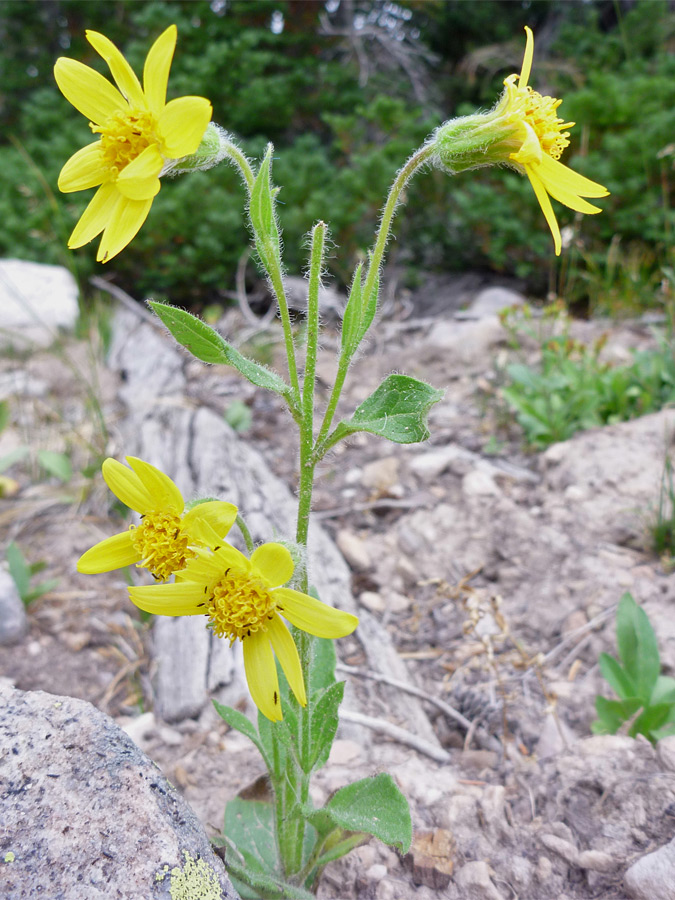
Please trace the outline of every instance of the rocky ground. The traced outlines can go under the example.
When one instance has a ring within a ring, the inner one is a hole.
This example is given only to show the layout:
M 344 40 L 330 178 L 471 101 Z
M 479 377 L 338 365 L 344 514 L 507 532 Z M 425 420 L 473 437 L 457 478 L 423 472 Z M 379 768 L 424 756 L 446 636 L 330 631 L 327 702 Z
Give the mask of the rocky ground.
M 462 282 L 461 290 L 437 285 L 431 305 L 395 297 L 388 304 L 344 392 L 346 415 L 391 371 L 407 372 L 446 390 L 430 417 L 431 439 L 405 448 L 362 435 L 338 447 L 322 467 L 315 497 L 316 517 L 335 541 L 350 566 L 352 594 L 365 620 L 386 633 L 404 667 L 402 682 L 375 693 L 367 659 L 357 640 L 342 641 L 341 664 L 355 703 L 385 725 L 377 732 L 346 722 L 327 768 L 316 778 L 317 799 L 358 776 L 391 771 L 410 801 L 416 832 L 415 853 L 405 859 L 373 842 L 327 870 L 318 895 L 323 898 L 477 898 L 481 900 L 570 900 L 674 897 L 675 854 L 669 847 L 675 824 L 674 749 L 620 736 L 588 737 L 595 693 L 604 689 L 596 666 L 599 651 L 614 652 L 614 610 L 626 589 L 644 606 L 656 630 L 666 673 L 675 671 L 675 577 L 648 549 L 648 527 L 655 514 L 664 459 L 672 443 L 675 413 L 669 411 L 578 435 L 541 453 L 529 455 L 498 404 L 499 375 L 507 352 L 504 332 L 480 283 Z M 17 644 L 0 647 L 1 673 L 22 690 L 40 689 L 89 700 L 118 721 L 182 792 L 211 834 L 221 830 L 224 803 L 260 775 L 262 767 L 247 739 L 227 730 L 207 705 L 198 717 L 165 723 L 154 708 L 156 663 L 150 629 L 129 603 L 121 573 L 86 578 L 74 572 L 75 559 L 93 542 L 123 527 L 110 521 L 111 498 L 99 476 L 88 472 L 102 454 L 124 457 L 125 409 L 119 398 L 125 374 L 107 366 L 95 341 L 70 339 L 58 351 L 5 355 L 0 372 L 2 395 L 10 399 L 12 422 L 0 435 L 0 456 L 29 443 L 33 456 L 4 473 L 14 480 L 0 504 L 3 533 L 60 584 L 28 607 L 28 631 Z M 230 374 L 185 360 L 185 405 L 204 402 L 221 414 L 243 400 L 254 416 L 242 440 L 262 454 L 272 472 L 293 489 L 296 479 L 294 438 L 287 415 L 266 395 Z M 396 703 L 411 684 L 431 724 L 430 740 L 416 748 L 392 738 L 385 724 L 399 724 Z M 649 345 L 649 329 L 641 323 L 575 323 L 579 338 L 590 340 L 609 329 L 607 354 L 622 360 L 630 347 Z M 40 471 L 36 448 L 69 452 L 76 473 L 66 485 Z M 250 339 L 247 348 L 272 365 L 279 362 L 278 334 L 274 328 Z M 328 323 L 318 369 L 322 391 L 330 384 L 336 338 Z M 235 311 L 221 324 L 230 335 L 245 327 Z M 97 423 L 96 405 L 103 411 L 107 434 Z

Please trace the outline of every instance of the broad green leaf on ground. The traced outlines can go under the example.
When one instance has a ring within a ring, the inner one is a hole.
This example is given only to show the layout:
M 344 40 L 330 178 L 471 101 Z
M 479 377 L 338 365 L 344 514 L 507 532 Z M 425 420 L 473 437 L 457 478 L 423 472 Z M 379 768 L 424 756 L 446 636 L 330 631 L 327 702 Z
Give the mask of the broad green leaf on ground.
M 660 672 L 660 659 L 655 635 L 646 613 L 638 605 L 629 593 L 625 593 L 620 600 L 617 612 L 617 641 L 619 656 L 626 672 L 636 685 L 636 695 L 648 704 Z
M 599 666 L 601 673 L 610 686 L 620 698 L 624 699 L 635 697 L 637 692 L 636 685 L 630 677 L 620 665 L 617 660 L 605 653 L 601 653 L 599 659 Z

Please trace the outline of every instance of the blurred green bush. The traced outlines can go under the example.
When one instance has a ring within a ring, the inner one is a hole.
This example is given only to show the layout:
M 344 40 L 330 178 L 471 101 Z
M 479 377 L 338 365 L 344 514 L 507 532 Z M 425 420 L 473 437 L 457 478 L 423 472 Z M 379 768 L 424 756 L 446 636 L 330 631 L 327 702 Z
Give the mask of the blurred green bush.
M 139 73 L 152 39 L 171 22 L 178 24 L 179 40 L 170 81 L 170 95 L 203 94 L 213 101 L 215 120 L 239 137 L 249 156 L 260 157 L 268 139 L 275 142 L 274 180 L 282 186 L 280 214 L 288 269 L 300 273 L 305 261 L 304 236 L 316 219 L 325 219 L 340 250 L 329 266 L 340 282 L 348 282 L 355 261 L 367 251 L 388 185 L 404 160 L 444 118 L 493 105 L 505 75 L 519 68 L 525 22 L 540 30 L 533 80 L 539 90 L 565 98 L 561 114 L 578 122 L 566 162 L 611 190 L 599 216 L 581 216 L 555 205 L 562 226 L 568 226 L 569 250 L 561 263 L 553 257 L 550 235 L 527 180 L 508 170 L 487 170 L 452 180 L 437 170 L 418 178 L 396 227 L 398 261 L 415 268 L 454 269 L 481 268 L 525 279 L 532 292 L 552 292 L 593 309 L 643 308 L 658 299 L 662 267 L 673 266 L 674 215 L 672 205 L 675 128 L 675 14 L 660 0 L 628 8 L 617 2 L 618 19 L 607 18 L 607 4 L 535 0 L 528 7 L 492 0 L 480 3 L 398 1 L 417 43 L 437 53 L 425 66 L 426 97 L 420 100 L 403 70 L 373 70 L 365 86 L 343 36 L 321 32 L 324 3 L 262 0 L 89 3 L 82 0 L 30 4 L 1 2 L 0 135 L 0 255 L 70 264 L 82 281 L 98 269 L 136 296 L 156 295 L 196 308 L 218 300 L 233 287 L 236 264 L 248 242 L 243 215 L 243 189 L 228 166 L 166 182 L 133 246 L 101 270 L 90 247 L 70 254 L 64 243 L 92 193 L 58 195 L 56 179 L 65 160 L 92 137 L 85 121 L 56 90 L 51 73 L 54 60 L 64 53 L 108 72 L 84 38 L 85 28 L 100 30 L 116 42 Z M 498 62 L 474 67 L 481 77 L 467 76 L 458 63 L 479 55 L 491 43 Z M 377 0 L 363 0 L 355 6 L 366 15 L 386 6 Z M 269 24 L 275 9 L 284 14 L 284 31 L 275 35 Z

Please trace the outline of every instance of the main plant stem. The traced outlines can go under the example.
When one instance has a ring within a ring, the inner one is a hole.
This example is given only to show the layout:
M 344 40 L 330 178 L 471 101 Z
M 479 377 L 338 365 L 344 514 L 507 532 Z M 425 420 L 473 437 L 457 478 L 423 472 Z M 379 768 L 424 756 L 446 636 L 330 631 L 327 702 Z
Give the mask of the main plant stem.
M 320 222 L 313 227 L 310 261 L 307 319 L 307 341 L 302 398 L 302 413 L 300 427 L 298 513 L 296 533 L 296 542 L 302 555 L 297 588 L 304 593 L 308 592 L 307 546 L 315 463 L 312 457 L 314 447 L 313 434 L 315 379 L 319 324 L 319 295 L 326 230 L 326 223 Z M 284 827 L 292 829 L 291 841 L 284 843 L 288 849 L 288 857 L 284 861 L 287 875 L 293 875 L 303 868 L 303 852 L 305 832 L 305 820 L 299 815 L 292 824 Z M 311 637 L 301 630 L 293 629 L 301 664 L 306 693 L 309 701 L 311 694 Z M 299 760 L 309 759 L 311 737 L 309 709 L 302 706 L 299 710 L 297 755 Z M 297 799 L 302 809 L 309 801 L 309 775 L 298 765 Z

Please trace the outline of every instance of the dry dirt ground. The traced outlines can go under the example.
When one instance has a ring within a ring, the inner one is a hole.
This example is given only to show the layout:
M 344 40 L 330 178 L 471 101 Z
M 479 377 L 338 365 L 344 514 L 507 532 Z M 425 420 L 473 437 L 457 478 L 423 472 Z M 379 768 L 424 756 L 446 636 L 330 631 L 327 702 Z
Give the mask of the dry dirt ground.
M 416 864 L 373 842 L 328 868 L 318 894 L 323 898 L 469 898 L 537 900 L 634 897 L 623 881 L 628 864 L 671 840 L 675 823 L 675 777 L 661 753 L 626 737 L 588 738 L 595 694 L 603 688 L 596 665 L 599 651 L 614 652 L 614 609 L 625 589 L 644 605 L 656 629 L 667 674 L 675 671 L 675 577 L 648 549 L 647 530 L 656 508 L 663 462 L 672 442 L 675 415 L 668 411 L 633 422 L 581 434 L 540 454 L 527 454 L 495 404 L 506 345 L 496 319 L 454 320 L 450 309 L 424 311 L 393 303 L 376 327 L 345 391 L 344 408 L 348 413 L 393 369 L 421 377 L 447 392 L 430 416 L 431 441 L 404 448 L 362 435 L 339 447 L 322 467 L 315 495 L 315 511 L 351 565 L 353 593 L 362 609 L 384 624 L 415 685 L 431 699 L 422 701 L 447 758 L 441 762 L 381 734 L 361 738 L 353 726 L 342 734 L 329 765 L 316 781 L 317 799 L 357 776 L 390 770 L 410 799 L 420 855 Z M 41 578 L 57 577 L 59 585 L 29 606 L 29 633 L 18 646 L 0 648 L 0 672 L 22 690 L 42 690 L 87 699 L 121 723 L 187 798 L 212 835 L 221 829 L 223 804 L 261 775 L 261 765 L 247 739 L 228 731 L 209 707 L 198 720 L 164 724 L 153 715 L 152 628 L 129 603 L 121 573 L 89 577 L 76 574 L 75 560 L 91 543 L 125 526 L 99 474 L 88 474 L 104 455 L 123 456 L 117 374 L 106 369 L 96 332 L 87 340 L 68 339 L 59 349 L 1 360 L 0 386 L 11 405 L 11 423 L 0 436 L 0 457 L 22 444 L 32 447 L 32 459 L 5 472 L 17 482 L 0 504 L 2 541 L 16 541 L 30 562 L 46 562 Z M 263 453 L 271 469 L 293 488 L 296 480 L 295 444 L 287 416 L 270 397 L 229 374 L 186 361 L 190 387 L 186 402 L 205 402 L 225 413 L 235 399 L 248 404 L 254 419 L 244 438 Z M 621 359 L 628 347 L 649 345 L 648 328 L 631 323 L 611 326 L 608 352 Z M 76 475 L 65 485 L 46 475 L 35 461 L 37 448 L 68 452 Z M 352 690 L 368 695 L 358 644 L 346 642 L 341 655 Z M 327 326 L 319 366 L 320 388 L 326 395 L 337 338 Z M 275 329 L 253 339 L 255 352 L 273 365 L 281 360 Z M 432 701 L 443 700 L 473 724 L 469 733 Z M 585 340 L 599 336 L 608 323 L 579 323 L 574 327 Z M 387 705 L 380 702 L 370 714 L 388 721 Z M 241 325 L 233 311 L 225 324 L 230 335 Z M 104 412 L 105 432 L 95 414 L 96 405 Z

